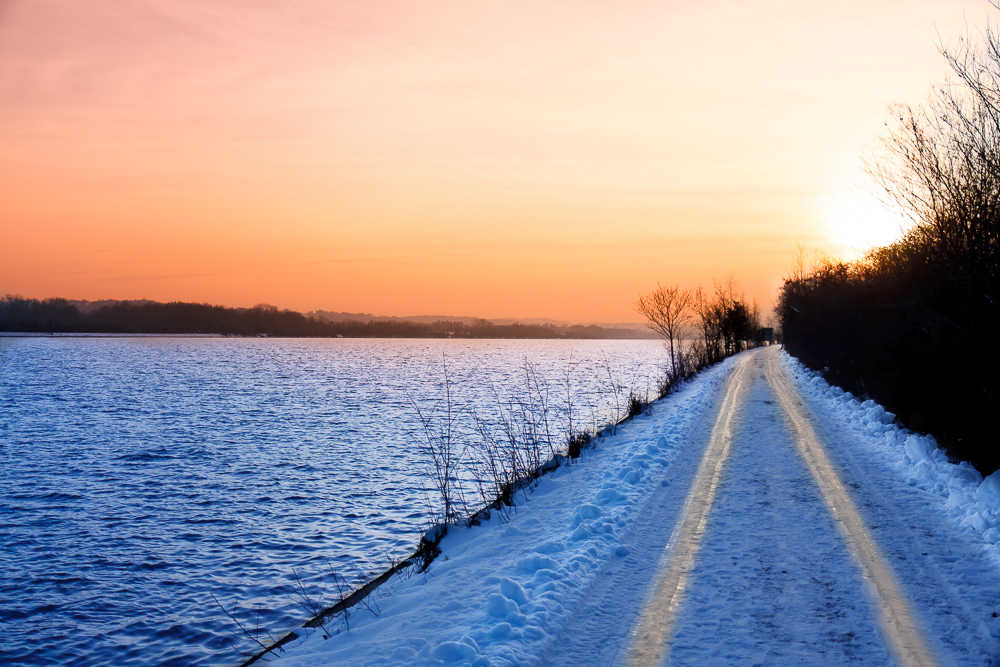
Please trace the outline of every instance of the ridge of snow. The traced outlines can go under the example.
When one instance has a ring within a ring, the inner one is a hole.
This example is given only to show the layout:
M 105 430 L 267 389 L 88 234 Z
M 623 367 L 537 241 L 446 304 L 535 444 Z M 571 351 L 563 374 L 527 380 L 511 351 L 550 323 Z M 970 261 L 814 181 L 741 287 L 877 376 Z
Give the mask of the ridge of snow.
M 871 400 L 860 401 L 849 392 L 827 383 L 818 373 L 807 368 L 789 354 L 782 354 L 782 359 L 803 395 L 825 404 L 872 437 L 865 441 L 872 455 L 880 457 L 906 484 L 938 495 L 943 499 L 946 512 L 960 530 L 977 536 L 984 543 L 984 552 L 995 564 L 1000 565 L 1000 470 L 984 478 L 969 462 L 951 462 L 932 436 L 914 433 L 895 423 L 895 415 Z

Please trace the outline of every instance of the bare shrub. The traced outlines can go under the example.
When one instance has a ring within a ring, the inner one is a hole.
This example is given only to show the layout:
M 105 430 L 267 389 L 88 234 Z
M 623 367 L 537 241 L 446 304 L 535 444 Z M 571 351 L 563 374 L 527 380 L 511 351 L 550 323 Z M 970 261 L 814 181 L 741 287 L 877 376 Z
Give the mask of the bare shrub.
M 266 659 L 267 654 L 273 654 L 277 651 L 284 652 L 284 650 L 266 628 L 260 627 L 260 609 L 255 609 L 255 623 L 252 631 L 249 624 L 240 621 L 238 617 L 239 609 L 237 604 L 233 605 L 232 611 L 227 610 L 214 595 L 210 594 L 215 603 L 223 612 L 237 627 L 240 636 L 250 641 L 260 649 L 256 654 L 242 650 L 233 643 L 231 647 L 240 654 L 251 659 L 245 664 L 249 664 L 259 659 Z M 262 637 L 267 639 L 269 643 L 265 644 Z
M 410 402 L 419 419 L 422 429 L 421 448 L 431 463 L 431 474 L 433 483 L 440 496 L 444 521 L 449 522 L 458 518 L 457 507 L 464 505 L 460 487 L 454 484 L 462 454 L 459 447 L 458 422 L 461 411 L 454 404 L 452 398 L 452 385 L 448 372 L 446 360 L 442 358 L 443 385 L 444 391 L 443 405 L 437 404 L 429 411 L 422 410 L 415 400 L 410 396 Z

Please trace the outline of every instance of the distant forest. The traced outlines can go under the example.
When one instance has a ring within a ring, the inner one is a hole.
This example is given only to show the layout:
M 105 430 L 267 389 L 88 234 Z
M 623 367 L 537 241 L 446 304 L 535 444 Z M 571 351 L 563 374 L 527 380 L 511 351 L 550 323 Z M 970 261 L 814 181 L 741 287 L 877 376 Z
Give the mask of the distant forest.
M 784 284 L 777 309 L 787 350 L 843 388 L 886 404 L 909 428 L 931 433 L 958 459 L 970 461 L 985 475 L 1000 468 L 1000 443 L 997 438 L 1000 314 L 1000 35 L 988 30 L 986 48 L 975 47 L 967 38 L 945 56 L 961 84 L 940 87 L 926 109 L 895 108 L 894 128 L 868 166 L 869 172 L 884 189 L 889 201 L 910 214 L 914 225 L 900 240 L 852 262 L 820 260 L 808 270 L 800 257 Z
M 0 331 L 20 333 L 191 334 L 217 334 L 233 336 L 405 338 L 600 339 L 648 338 L 649 334 L 641 329 L 606 328 L 595 325 L 496 324 L 484 319 L 467 322 L 443 320 L 431 323 L 403 320 L 333 321 L 263 304 L 247 308 L 234 308 L 205 304 L 175 302 L 163 303 L 148 301 L 113 301 L 94 308 L 86 308 L 66 299 L 54 298 L 39 300 L 7 295 L 0 299 Z

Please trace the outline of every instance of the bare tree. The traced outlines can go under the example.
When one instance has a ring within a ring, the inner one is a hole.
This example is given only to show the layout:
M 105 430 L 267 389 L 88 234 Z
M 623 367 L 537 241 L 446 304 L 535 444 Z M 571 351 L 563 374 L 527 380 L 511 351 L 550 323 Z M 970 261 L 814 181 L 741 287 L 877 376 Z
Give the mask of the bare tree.
M 787 275 L 783 278 L 786 280 L 795 281 L 801 281 L 806 275 L 806 250 L 804 244 L 796 244 L 796 249 L 792 257 L 792 264 Z
M 724 356 L 722 344 L 722 327 L 723 313 L 720 305 L 717 300 L 712 300 L 705 292 L 702 287 L 698 286 L 694 293 L 693 300 L 693 306 L 701 332 L 702 342 L 702 354 L 701 365 L 708 365 L 721 360 Z
M 929 259 L 948 267 L 957 278 L 982 297 L 993 303 L 1000 273 L 1000 34 L 988 26 L 980 43 L 967 33 L 954 46 L 940 48 L 956 79 L 936 87 L 925 106 L 893 105 L 889 131 L 876 151 L 867 160 L 866 169 L 883 192 L 886 203 L 903 209 L 915 224 L 909 235 L 914 247 L 924 249 Z
M 639 297 L 634 306 L 637 311 L 646 318 L 646 326 L 664 338 L 669 346 L 671 366 L 670 377 L 671 382 L 675 381 L 684 373 L 679 362 L 681 340 L 686 327 L 690 320 L 694 296 L 691 290 L 682 289 L 677 286 L 666 287 L 658 283 L 656 289 L 650 293 Z

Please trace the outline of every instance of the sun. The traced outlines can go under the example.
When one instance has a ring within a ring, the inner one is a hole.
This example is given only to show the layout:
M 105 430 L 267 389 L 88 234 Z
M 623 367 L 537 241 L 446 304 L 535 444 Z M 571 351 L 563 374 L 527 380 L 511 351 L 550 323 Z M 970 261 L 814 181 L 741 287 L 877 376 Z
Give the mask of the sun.
M 871 248 L 887 245 L 898 239 L 908 227 L 908 221 L 898 208 L 891 208 L 872 194 L 862 190 L 852 189 L 831 200 L 824 212 L 824 224 L 826 236 L 831 244 L 838 246 L 853 255 L 858 256 Z

